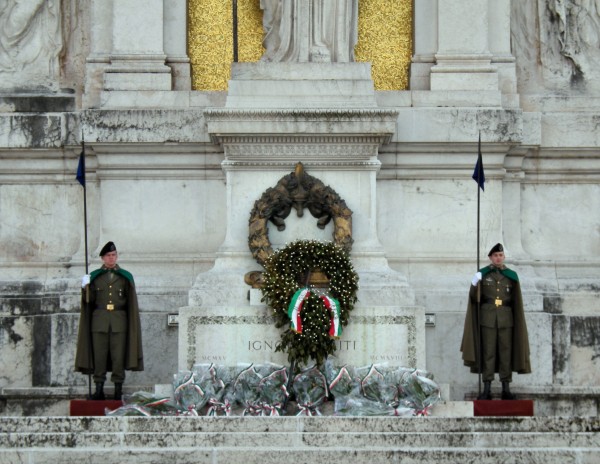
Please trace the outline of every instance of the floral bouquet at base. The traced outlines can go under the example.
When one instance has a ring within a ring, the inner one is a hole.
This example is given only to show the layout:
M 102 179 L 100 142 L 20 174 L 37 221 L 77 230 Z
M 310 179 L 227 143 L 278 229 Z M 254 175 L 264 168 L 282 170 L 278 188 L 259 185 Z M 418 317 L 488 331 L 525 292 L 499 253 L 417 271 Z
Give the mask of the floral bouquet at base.
M 212 397 L 210 396 L 207 403 L 208 407 L 206 414 L 208 416 L 217 416 L 221 415 L 230 416 L 232 413 L 233 404 L 235 403 L 235 396 L 233 390 L 233 384 L 239 370 L 235 367 L 215 366 L 212 371 L 211 381 L 215 387 Z M 219 385 L 222 385 L 222 389 L 219 389 Z
M 107 416 L 173 416 L 179 414 L 180 408 L 168 398 L 158 398 L 147 392 L 140 391 L 128 396 L 124 401 L 124 405 L 115 410 L 111 411 L 107 409 L 104 414 Z
M 328 384 L 329 392 L 336 398 L 351 396 L 355 396 L 360 394 L 360 382 L 356 378 L 354 367 L 344 365 L 340 367 L 335 366 L 331 360 L 327 360 L 324 366 L 324 371 Z
M 334 396 L 334 415 L 357 415 L 352 412 L 355 409 L 363 409 L 354 401 L 361 398 L 360 387 L 360 380 L 357 378 L 355 368 L 351 366 L 344 365 L 340 367 L 334 365 L 331 360 L 327 360 L 324 365 L 324 371 L 328 384 L 329 392 Z
M 335 399 L 334 415 L 339 416 L 413 416 L 414 411 L 412 409 L 403 407 L 399 408 L 394 408 L 378 401 L 368 399 L 363 396 L 348 396 Z
M 299 411 L 298 415 L 304 414 L 308 416 L 321 415 L 319 406 L 327 400 L 328 395 L 327 380 L 321 371 L 316 367 L 312 367 L 303 371 L 294 377 L 293 386 Z
M 355 416 L 412 415 L 412 411 L 407 408 L 399 408 L 399 393 L 398 386 L 401 375 L 396 373 L 394 369 L 389 369 L 384 366 L 372 366 L 359 368 L 355 369 L 355 376 L 359 378 L 360 392 L 344 397 L 336 398 L 335 411 L 335 415 L 346 416 Z
M 198 413 L 206 403 L 208 399 L 208 397 L 197 382 L 196 374 L 192 371 L 181 371 L 174 375 L 173 387 L 174 391 L 174 399 L 177 404 L 186 415 L 198 415 Z
M 209 405 L 209 410 L 206 415 L 211 415 L 219 409 L 222 409 L 227 416 L 229 408 L 221 401 L 225 392 L 226 385 L 225 381 L 222 377 L 225 371 L 219 371 L 215 365 L 211 364 L 198 364 L 194 366 L 192 370 L 194 374 L 195 382 L 200 388 L 206 400 L 204 403 Z
M 428 415 L 429 409 L 441 399 L 440 391 L 440 387 L 433 379 L 433 375 L 425 371 L 415 369 L 409 372 L 405 372 L 401 384 L 401 403 L 409 407 L 414 411 L 414 415 L 420 416 L 424 416 Z
M 271 367 L 272 372 L 265 376 L 261 379 L 258 386 L 261 403 L 263 410 L 262 415 L 267 416 L 277 416 L 281 415 L 283 406 L 288 395 L 287 388 L 288 376 L 286 367 Z
M 262 378 L 253 365 L 250 365 L 239 373 L 236 378 L 233 385 L 233 396 L 236 402 L 240 404 L 244 407 L 242 414 L 243 416 L 247 415 L 256 416 L 262 415 L 262 408 L 259 388 L 259 384 Z

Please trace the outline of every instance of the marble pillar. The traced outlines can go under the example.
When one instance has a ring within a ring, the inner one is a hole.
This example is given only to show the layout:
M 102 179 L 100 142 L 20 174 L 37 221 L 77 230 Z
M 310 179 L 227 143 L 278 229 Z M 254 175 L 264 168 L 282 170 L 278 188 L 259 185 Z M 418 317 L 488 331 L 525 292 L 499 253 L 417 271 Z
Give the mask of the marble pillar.
M 172 90 L 171 68 L 165 65 L 166 57 L 163 41 L 163 34 L 164 9 L 163 0 L 119 0 L 112 3 L 112 40 L 110 56 L 110 65 L 104 70 L 104 90 Z

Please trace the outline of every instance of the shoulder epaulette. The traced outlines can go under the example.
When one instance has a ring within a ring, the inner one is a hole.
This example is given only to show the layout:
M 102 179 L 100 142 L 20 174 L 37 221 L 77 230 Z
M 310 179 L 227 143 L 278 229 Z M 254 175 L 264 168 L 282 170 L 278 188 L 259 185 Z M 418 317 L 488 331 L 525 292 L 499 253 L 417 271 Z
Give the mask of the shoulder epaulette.
M 116 271 L 116 272 L 124 277 L 133 285 L 134 283 L 134 279 L 132 274 L 124 269 L 120 268 Z
M 506 277 L 516 282 L 520 282 L 518 276 L 516 272 L 508 268 L 503 269 L 499 272 Z M 488 265 L 487 267 L 481 268 L 479 272 L 481 272 L 483 278 L 486 274 L 488 274 L 492 270 L 490 266 Z
M 501 273 L 508 278 L 516 282 L 519 282 L 519 280 L 518 276 L 516 272 L 508 268 L 505 269 L 501 271 Z
M 99 276 L 106 272 L 107 271 L 101 268 L 95 270 L 90 273 L 90 282 L 97 278 Z

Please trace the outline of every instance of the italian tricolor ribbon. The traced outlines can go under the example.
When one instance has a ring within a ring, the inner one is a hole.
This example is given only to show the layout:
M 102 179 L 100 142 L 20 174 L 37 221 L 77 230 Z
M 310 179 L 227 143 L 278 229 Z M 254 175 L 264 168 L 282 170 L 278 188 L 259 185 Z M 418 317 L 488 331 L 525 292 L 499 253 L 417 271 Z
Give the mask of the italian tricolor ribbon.
M 339 338 L 342 332 L 342 328 L 340 322 L 340 305 L 339 301 L 329 296 L 324 295 L 320 297 L 323 301 L 325 306 L 329 311 L 330 315 L 330 326 L 329 333 L 330 337 L 335 338 Z
M 302 333 L 302 329 L 301 312 L 304 301 L 310 296 L 310 292 L 309 288 L 305 287 L 295 292 L 289 305 L 288 310 L 288 315 L 291 321 L 291 329 L 296 333 Z
M 288 308 L 288 315 L 291 321 L 291 329 L 296 333 L 302 333 L 302 326 L 301 313 L 304 301 L 310 296 L 310 289 L 306 287 L 296 291 L 293 296 Z M 323 302 L 325 307 L 330 314 L 330 324 L 329 335 L 333 338 L 339 338 L 342 332 L 342 328 L 340 322 L 340 302 L 334 298 L 324 295 L 319 297 Z

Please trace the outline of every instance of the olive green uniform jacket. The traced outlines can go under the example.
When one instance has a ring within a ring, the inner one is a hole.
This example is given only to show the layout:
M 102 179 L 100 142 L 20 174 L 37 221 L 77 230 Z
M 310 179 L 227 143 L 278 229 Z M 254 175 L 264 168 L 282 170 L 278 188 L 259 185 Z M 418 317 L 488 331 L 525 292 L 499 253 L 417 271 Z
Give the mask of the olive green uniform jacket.
M 513 281 L 512 292 L 513 292 L 511 305 L 512 309 L 512 327 L 513 331 L 512 344 L 512 371 L 521 374 L 530 373 L 531 369 L 528 336 L 520 286 L 517 274 L 513 271 L 504 266 L 500 270 L 501 274 Z M 479 373 L 479 359 L 480 353 L 478 335 L 477 292 L 477 286 L 471 286 L 464 327 L 461 349 L 464 365 L 469 367 L 472 373 Z M 492 265 L 481 268 L 482 278 L 494 269 Z M 498 365 L 494 371 L 498 373 Z
M 117 266 L 115 272 L 126 279 L 129 284 L 127 295 L 127 343 L 125 357 L 125 369 L 132 371 L 144 371 L 141 328 L 137 298 L 133 276 L 127 271 Z M 94 309 L 91 305 L 87 303 L 85 297 L 86 291 L 85 288 L 82 292 L 80 319 L 76 354 L 75 361 L 75 371 L 93 375 L 94 369 L 93 355 L 92 348 L 92 312 Z M 103 267 L 92 272 L 90 278 L 91 282 L 99 276 L 104 274 L 109 271 Z

